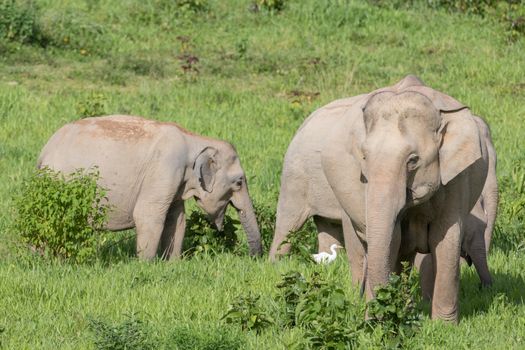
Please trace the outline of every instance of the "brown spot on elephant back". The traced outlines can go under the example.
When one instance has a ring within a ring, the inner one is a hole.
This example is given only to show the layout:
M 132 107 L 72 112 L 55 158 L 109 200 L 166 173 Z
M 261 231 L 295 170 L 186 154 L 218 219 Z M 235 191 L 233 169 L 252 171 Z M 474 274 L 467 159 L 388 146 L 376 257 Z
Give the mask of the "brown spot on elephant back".
M 86 131 L 94 136 L 102 136 L 119 140 L 132 139 L 139 139 L 151 137 L 153 136 L 151 128 L 149 127 L 153 122 L 143 118 L 130 116 L 111 116 L 107 117 L 100 117 L 88 118 L 75 122 L 76 125 L 82 125 L 87 127 Z

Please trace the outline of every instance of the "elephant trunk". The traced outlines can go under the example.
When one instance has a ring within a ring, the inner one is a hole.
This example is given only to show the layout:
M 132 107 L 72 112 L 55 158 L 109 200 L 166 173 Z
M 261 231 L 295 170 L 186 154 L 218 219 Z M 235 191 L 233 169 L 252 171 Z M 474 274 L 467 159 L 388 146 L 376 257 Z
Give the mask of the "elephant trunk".
M 262 253 L 262 246 L 261 237 L 254 210 L 247 187 L 245 186 L 239 191 L 234 193 L 231 200 L 233 206 L 237 209 L 240 221 L 247 235 L 247 239 L 249 246 L 251 256 L 260 256 Z
M 369 179 L 366 196 L 366 229 L 367 251 L 367 300 L 374 298 L 374 287 L 388 283 L 390 273 L 394 271 L 401 239 L 401 230 L 397 220 L 400 212 L 406 202 L 406 196 L 405 183 L 399 180 L 387 182 L 379 182 Z

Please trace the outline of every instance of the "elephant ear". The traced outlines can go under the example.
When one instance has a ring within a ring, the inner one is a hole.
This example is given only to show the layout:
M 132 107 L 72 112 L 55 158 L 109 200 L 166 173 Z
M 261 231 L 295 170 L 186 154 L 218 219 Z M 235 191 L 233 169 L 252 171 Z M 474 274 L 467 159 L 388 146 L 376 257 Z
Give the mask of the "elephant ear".
M 443 113 L 442 123 L 439 132 L 442 138 L 441 146 L 439 150 L 440 172 L 442 185 L 445 185 L 483 156 L 482 155 L 479 130 L 475 121 L 468 110 L 463 110 L 456 113 Z
M 195 161 L 193 169 L 195 174 L 198 178 L 202 188 L 207 192 L 212 192 L 215 180 L 215 176 L 218 169 L 216 161 L 216 157 L 217 149 L 210 147 L 205 147 L 197 157 Z

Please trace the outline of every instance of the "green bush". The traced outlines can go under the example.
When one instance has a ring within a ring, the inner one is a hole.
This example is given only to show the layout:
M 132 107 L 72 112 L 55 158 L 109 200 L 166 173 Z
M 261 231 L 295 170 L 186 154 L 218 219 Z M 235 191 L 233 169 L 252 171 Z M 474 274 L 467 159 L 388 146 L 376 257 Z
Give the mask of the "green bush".
M 169 349 L 175 345 L 175 349 L 186 350 L 229 350 L 244 349 L 246 340 L 242 335 L 230 328 L 222 327 L 216 328 L 194 329 L 186 327 L 177 327 L 168 341 L 166 348 Z
M 359 333 L 363 331 L 363 310 L 357 307 L 352 309 L 342 286 L 334 281 L 328 280 L 318 272 L 314 272 L 310 278 L 306 279 L 301 273 L 292 271 L 282 276 L 282 280 L 277 286 L 281 291 L 281 298 L 285 301 L 286 326 L 298 326 L 304 329 L 306 338 L 312 347 L 318 349 L 338 349 L 347 346 L 356 347 Z
M 145 350 L 158 348 L 158 342 L 154 339 L 152 331 L 148 325 L 136 318 L 136 315 L 129 315 L 124 322 L 117 324 L 110 324 L 101 320 L 89 319 L 89 328 L 92 332 L 94 336 L 94 343 L 96 348 L 102 350 Z
M 0 39 L 4 39 L 8 41 L 33 44 L 34 43 L 43 44 L 41 30 L 38 21 L 38 11 L 35 5 L 30 1 L 6 0 L 0 0 Z
M 387 285 L 376 288 L 375 293 L 375 298 L 368 303 L 368 314 L 370 318 L 369 325 L 373 328 L 379 327 L 382 331 L 382 339 L 385 346 L 394 347 L 402 347 L 405 339 L 413 336 L 421 326 L 421 313 L 418 306 L 420 300 L 419 281 L 418 275 L 414 270 L 409 270 L 409 264 L 405 262 L 403 265 L 403 269 L 400 275 L 392 274 Z
M 76 112 L 78 117 L 83 118 L 89 117 L 100 116 L 106 114 L 105 109 L 106 100 L 105 96 L 101 93 L 97 92 L 91 92 L 86 98 L 78 102 L 76 106 Z
M 279 12 L 283 10 L 285 6 L 286 1 L 284 0 L 257 0 L 256 2 L 256 6 L 272 12 Z
M 186 230 L 184 242 L 184 256 L 205 255 L 215 255 L 222 252 L 242 253 L 242 248 L 238 246 L 239 239 L 237 233 L 240 223 L 226 214 L 224 221 L 223 230 L 219 231 L 210 223 L 206 215 L 199 211 L 193 211 L 186 221 Z
M 290 232 L 285 240 L 280 244 L 290 244 L 290 254 L 296 257 L 303 262 L 314 262 L 312 255 L 316 252 L 318 244 L 318 234 L 316 229 L 309 222 L 299 230 Z
M 229 308 L 225 314 L 221 319 L 225 320 L 226 323 L 239 324 L 242 330 L 255 330 L 258 334 L 265 328 L 275 323 L 274 320 L 263 310 L 259 304 L 260 296 L 254 295 L 250 293 L 250 294 L 243 296 L 238 296 L 229 306 Z
M 254 203 L 254 208 L 256 216 L 260 231 L 263 247 L 263 252 L 268 253 L 272 242 L 275 230 L 275 224 L 276 214 L 274 209 L 268 206 L 257 203 Z
M 44 255 L 65 259 L 75 262 L 84 262 L 92 259 L 97 251 L 97 237 L 105 232 L 103 228 L 106 222 L 109 208 L 104 202 L 106 191 L 97 185 L 99 174 L 96 169 L 86 171 L 80 169 L 66 176 L 47 167 L 34 172 L 23 184 L 21 192 L 14 199 L 16 214 L 14 225 L 15 230 L 19 233 L 23 242 L 28 244 L 34 249 Z

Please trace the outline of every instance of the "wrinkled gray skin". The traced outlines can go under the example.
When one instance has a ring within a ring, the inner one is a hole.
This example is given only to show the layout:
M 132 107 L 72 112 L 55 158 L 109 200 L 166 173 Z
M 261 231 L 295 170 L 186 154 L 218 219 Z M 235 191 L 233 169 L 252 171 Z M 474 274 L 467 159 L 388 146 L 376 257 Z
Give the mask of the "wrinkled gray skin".
M 389 274 L 399 270 L 399 260 L 412 260 L 416 253 L 432 253 L 433 262 L 437 270 L 432 302 L 432 317 L 457 322 L 458 313 L 459 263 L 462 238 L 461 226 L 479 198 L 487 175 L 488 157 L 486 146 L 481 140 L 479 127 L 469 109 L 452 98 L 425 86 L 416 77 L 408 76 L 396 85 L 366 94 L 336 101 L 321 108 L 310 116 L 296 134 L 285 157 L 277 215 L 276 230 L 270 253 L 271 260 L 289 251 L 289 246 L 281 245 L 289 232 L 298 229 L 308 217 L 313 216 L 321 234 L 337 236 L 337 221 L 342 220 L 344 239 L 355 282 L 362 281 L 365 253 L 367 257 L 366 272 L 366 299 L 374 298 L 374 287 L 387 283 Z M 415 221 L 424 231 L 408 230 L 402 235 L 401 222 L 404 217 Z
M 162 258 L 180 257 L 185 230 L 184 200 L 194 197 L 199 205 L 220 230 L 227 206 L 230 202 L 237 210 L 242 224 L 247 234 L 251 255 L 258 255 L 262 253 L 261 239 L 247 185 L 245 175 L 234 147 L 229 143 L 193 134 L 172 123 L 154 121 L 132 116 L 113 115 L 104 117 L 87 118 L 65 125 L 54 134 L 42 150 L 38 163 L 39 168 L 46 166 L 64 173 L 69 173 L 78 168 L 90 168 L 98 165 L 100 173 L 99 185 L 109 190 L 107 196 L 112 208 L 107 226 L 109 230 L 121 230 L 136 227 L 137 237 L 137 255 L 143 259 L 155 258 L 159 247 Z
M 473 263 L 479 276 L 482 287 L 487 287 L 492 285 L 492 279 L 487 262 L 487 255 L 490 247 L 491 239 L 497 213 L 497 206 L 499 197 L 496 173 L 496 165 L 497 159 L 494 147 L 491 140 L 489 128 L 481 118 L 475 117 L 481 132 L 482 137 L 486 143 L 488 152 L 489 165 L 487 177 L 481 196 L 463 224 L 464 228 L 464 235 L 462 245 L 462 251 L 461 255 L 469 265 Z M 432 261 L 432 257 L 428 254 L 417 254 L 414 260 L 414 264 L 420 272 L 421 284 L 423 297 L 431 301 L 434 282 L 434 273 Z

